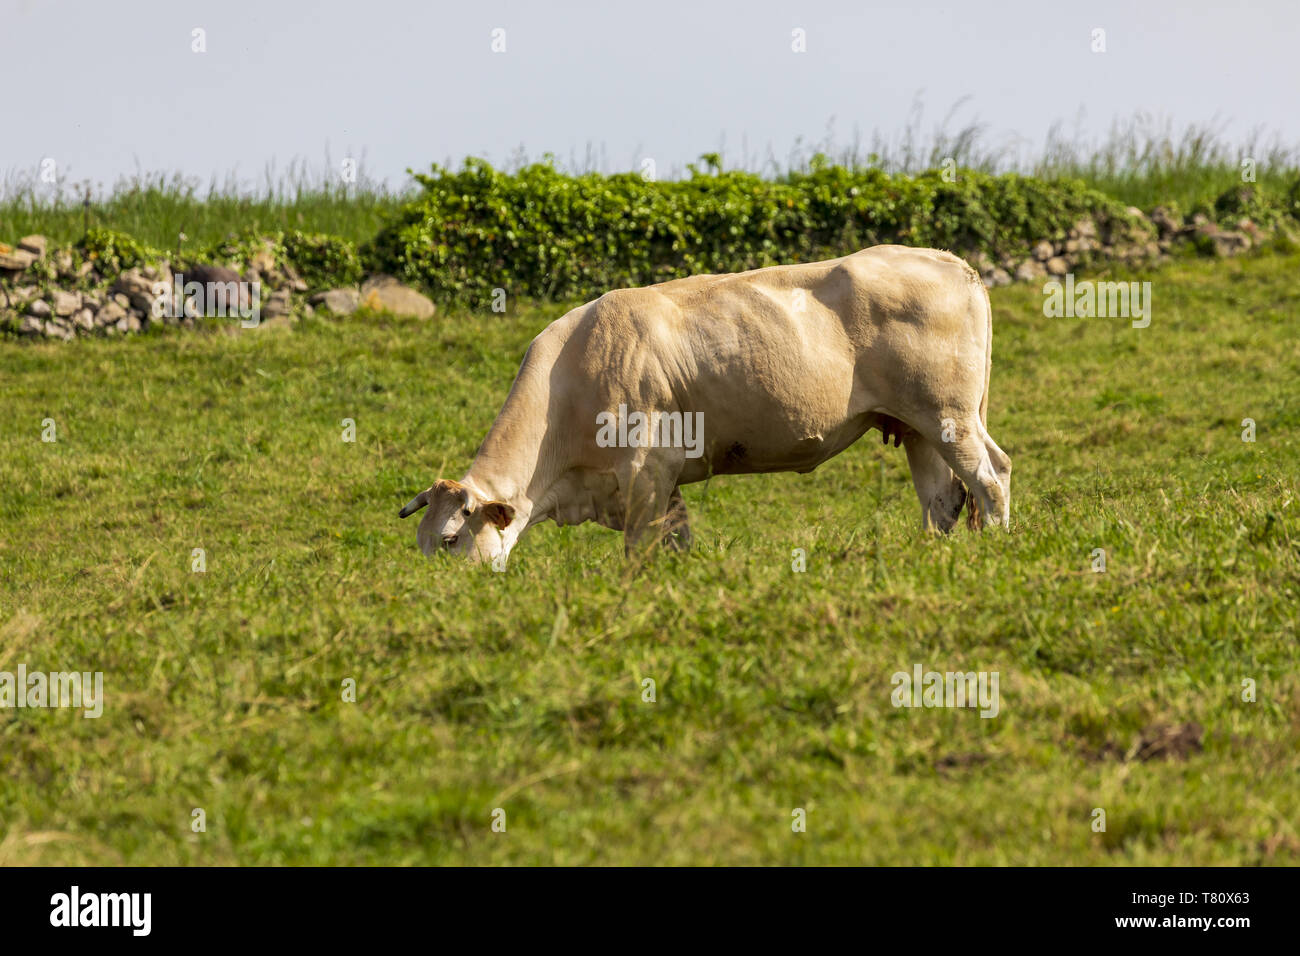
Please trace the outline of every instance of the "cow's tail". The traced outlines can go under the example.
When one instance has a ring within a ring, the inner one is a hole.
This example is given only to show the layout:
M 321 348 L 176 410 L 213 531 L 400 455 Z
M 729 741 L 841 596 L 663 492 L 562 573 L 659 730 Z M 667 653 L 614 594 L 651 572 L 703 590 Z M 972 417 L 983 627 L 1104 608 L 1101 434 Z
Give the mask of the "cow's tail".
M 986 349 L 983 386 L 979 407 L 980 424 L 987 430 L 987 412 L 989 385 L 991 377 L 992 315 L 991 302 L 987 287 L 977 273 L 971 268 L 970 273 L 980 290 L 985 308 L 986 336 Z M 975 531 L 982 527 L 982 518 L 976 496 L 970 493 L 968 488 L 966 498 L 968 508 L 967 517 L 968 528 Z

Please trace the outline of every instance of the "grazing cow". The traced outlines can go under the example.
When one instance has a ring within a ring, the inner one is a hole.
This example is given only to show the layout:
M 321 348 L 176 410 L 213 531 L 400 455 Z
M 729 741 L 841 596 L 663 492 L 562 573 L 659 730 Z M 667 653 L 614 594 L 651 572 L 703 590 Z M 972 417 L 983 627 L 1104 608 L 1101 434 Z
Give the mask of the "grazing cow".
M 948 252 L 884 244 L 829 261 L 680 279 L 644 288 L 613 291 L 569 312 L 545 328 L 530 344 L 502 410 L 462 480 L 439 480 L 399 511 L 403 518 L 428 505 L 416 537 L 424 554 L 445 551 L 502 566 L 522 531 L 548 518 L 563 526 L 591 520 L 624 533 L 627 550 L 656 539 L 681 548 L 691 539 L 679 486 L 717 475 L 813 470 L 874 427 L 904 446 L 921 507 L 923 527 L 951 531 L 969 497 L 971 527 L 1008 524 L 1011 461 L 985 430 L 991 355 L 991 310 L 984 286 L 969 265 Z

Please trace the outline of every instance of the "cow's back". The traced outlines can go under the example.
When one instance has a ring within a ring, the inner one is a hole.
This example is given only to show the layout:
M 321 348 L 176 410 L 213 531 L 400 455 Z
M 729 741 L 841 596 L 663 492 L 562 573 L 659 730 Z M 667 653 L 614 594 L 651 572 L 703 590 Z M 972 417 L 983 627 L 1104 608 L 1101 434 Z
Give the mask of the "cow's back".
M 714 472 L 809 469 L 850 444 L 883 413 L 904 419 L 951 401 L 952 384 L 983 379 L 986 330 L 975 315 L 983 290 L 971 267 L 947 252 L 898 246 L 878 246 L 838 259 L 730 274 L 689 277 L 639 289 L 617 290 L 587 304 L 556 323 L 565 341 L 559 358 L 572 382 L 576 413 L 581 420 L 625 402 L 629 409 L 702 412 L 710 456 L 696 468 Z

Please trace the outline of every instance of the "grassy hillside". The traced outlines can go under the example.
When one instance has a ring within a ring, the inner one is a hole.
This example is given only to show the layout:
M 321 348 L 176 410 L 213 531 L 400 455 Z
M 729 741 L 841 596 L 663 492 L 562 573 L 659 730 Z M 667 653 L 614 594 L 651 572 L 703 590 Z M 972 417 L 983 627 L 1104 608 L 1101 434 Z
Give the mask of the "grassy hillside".
M 595 527 L 534 529 L 519 545 L 506 574 L 422 558 L 397 507 L 437 476 L 459 477 L 500 406 L 527 341 L 563 309 L 526 307 L 508 316 L 456 314 L 429 322 L 306 319 L 294 329 L 232 329 L 50 344 L 0 342 L 0 670 L 103 670 L 107 702 L 98 721 L 63 710 L 0 710 L 0 863 L 785 863 L 1294 864 L 1300 861 L 1300 694 L 1294 621 L 1300 586 L 1299 254 L 1177 264 L 1136 277 L 1153 281 L 1154 320 L 1140 331 L 1121 320 L 1044 318 L 1037 288 L 997 288 L 990 431 L 1014 459 L 1012 533 L 923 538 L 902 449 L 882 449 L 874 434 L 812 474 L 721 479 L 687 488 L 697 550 L 637 568 L 623 562 L 620 536 Z M 998 670 L 1001 714 L 893 708 L 890 675 L 917 665 L 936 670 Z M 1203 747 L 1151 745 L 1161 731 L 1196 722 Z M 807 810 L 807 833 L 791 833 L 792 809 Z M 793 548 L 807 549 L 808 571 L 791 572 Z M 1107 573 L 1090 572 L 1093 549 L 1106 549 Z M 1259 424 L 1255 443 L 1240 440 L 1244 417 Z M 192 549 L 206 550 L 206 572 L 191 573 Z M 191 832 L 192 809 L 206 811 L 207 832 Z M 491 831 L 493 808 L 507 811 L 506 833 Z M 57 443 L 39 440 L 45 418 L 56 421 Z M 356 420 L 356 443 L 341 441 L 343 418 Z M 1106 832 L 1092 832 L 1093 808 L 1106 810 Z M 1257 701 L 1240 699 L 1244 678 L 1257 682 Z M 356 703 L 340 699 L 346 678 L 357 681 Z M 642 702 L 644 679 L 656 681 L 657 702 Z

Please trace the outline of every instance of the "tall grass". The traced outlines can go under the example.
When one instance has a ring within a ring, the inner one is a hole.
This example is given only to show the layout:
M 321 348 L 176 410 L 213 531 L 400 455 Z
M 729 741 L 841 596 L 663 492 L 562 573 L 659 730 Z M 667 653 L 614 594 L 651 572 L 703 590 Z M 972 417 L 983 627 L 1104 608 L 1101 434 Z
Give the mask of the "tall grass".
M 87 227 L 101 227 L 123 232 L 157 248 L 172 249 L 182 231 L 190 242 L 209 243 L 252 229 L 261 232 L 293 229 L 330 234 L 358 242 L 371 238 L 404 198 L 403 193 L 374 180 L 359 166 L 355 183 L 346 183 L 297 159 L 282 171 L 269 165 L 258 184 L 242 180 L 234 173 L 206 184 L 181 174 L 141 173 L 121 179 L 110 188 L 86 182 L 42 183 L 37 171 L 7 173 L 0 194 L 0 241 L 38 232 L 59 243 L 79 240 Z
M 1077 179 L 1128 204 L 1147 209 L 1171 202 L 1186 211 L 1242 181 L 1242 161 L 1254 160 L 1256 181 L 1266 188 L 1287 189 L 1300 178 L 1300 147 L 1258 128 L 1234 138 L 1223 120 L 1177 127 L 1172 120 L 1142 112 L 1116 122 L 1098 139 L 1058 121 L 1038 146 L 1020 137 L 996 133 L 986 122 L 958 118 L 966 101 L 960 101 L 932 126 L 918 98 L 904 127 L 890 135 L 877 131 L 866 137 L 856 128 L 845 140 L 832 117 L 819 138 L 797 140 L 783 156 L 743 141 L 733 149 L 723 139 L 711 154 L 726 167 L 748 169 L 777 180 L 826 161 L 852 168 L 880 168 L 893 173 L 912 174 L 953 162 L 959 167 L 993 173 L 1017 172 L 1049 179 Z M 42 183 L 38 171 L 11 170 L 0 176 L 0 241 L 38 231 L 62 243 L 80 238 L 87 223 L 124 232 L 158 248 L 171 248 L 182 230 L 191 241 L 208 243 L 250 229 L 265 231 L 293 228 L 336 235 L 356 241 L 369 239 L 414 187 L 409 181 L 398 186 L 369 177 L 361 163 L 355 183 L 342 184 L 329 157 L 320 168 L 296 159 L 286 167 L 268 166 L 259 181 L 246 180 L 233 173 L 206 183 L 185 175 L 139 172 L 108 187 L 85 182 Z M 508 171 L 542 159 L 571 174 L 636 170 L 639 160 L 632 156 L 624 166 L 612 161 L 605 145 L 590 144 L 580 154 L 531 156 L 521 148 L 489 160 Z M 659 170 L 662 179 L 689 176 L 691 164 Z
M 1226 120 L 1177 127 L 1172 119 L 1143 112 L 1113 122 L 1104 137 L 1092 137 L 1083 132 L 1080 121 L 1072 129 L 1060 120 L 1052 125 L 1040 146 L 1014 136 L 1000 136 L 978 119 L 959 124 L 956 119 L 964 101 L 957 104 L 931 129 L 927 131 L 922 104 L 915 102 L 907 125 L 892 136 L 873 132 L 868 145 L 856 130 L 848 144 L 840 142 L 832 120 L 820 141 L 798 142 L 782 163 L 771 153 L 759 163 L 745 152 L 742 165 L 779 177 L 826 160 L 846 167 L 878 167 L 894 173 L 915 174 L 953 162 L 959 167 L 991 173 L 1015 172 L 1051 180 L 1077 179 L 1124 202 L 1148 210 L 1157 205 L 1173 203 L 1185 211 L 1202 202 L 1208 202 L 1242 181 L 1243 161 L 1252 160 L 1256 182 L 1266 187 L 1289 188 L 1300 176 L 1300 144 L 1287 144 L 1275 133 L 1256 128 L 1239 137 L 1230 137 Z
M 1140 113 L 1124 121 L 1116 121 L 1105 139 L 1097 143 L 1080 136 L 1068 137 L 1058 123 L 1049 134 L 1044 150 L 1028 171 L 1046 178 L 1077 178 L 1121 200 L 1146 209 L 1162 203 L 1175 202 L 1185 210 L 1202 201 L 1207 201 L 1242 181 L 1243 163 L 1251 162 L 1257 182 L 1267 187 L 1288 188 L 1300 177 L 1300 150 L 1257 128 L 1236 142 L 1226 138 L 1220 125 L 1189 125 L 1178 132 L 1170 120 Z

